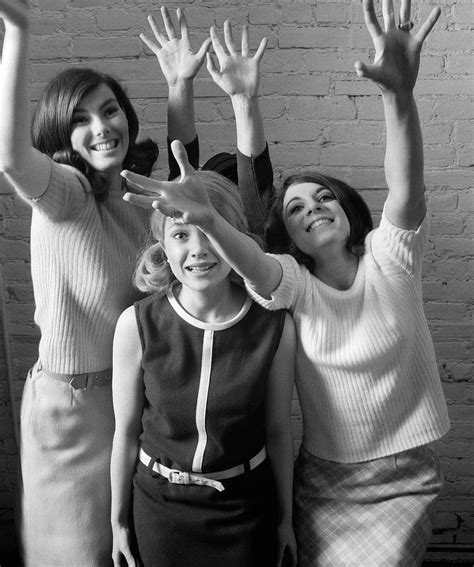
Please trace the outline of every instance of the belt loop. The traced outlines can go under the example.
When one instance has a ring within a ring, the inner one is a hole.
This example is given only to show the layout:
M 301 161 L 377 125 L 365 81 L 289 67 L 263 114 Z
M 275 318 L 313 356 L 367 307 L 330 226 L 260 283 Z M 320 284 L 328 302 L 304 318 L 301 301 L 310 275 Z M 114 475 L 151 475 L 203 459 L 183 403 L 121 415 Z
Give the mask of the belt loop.
M 148 465 L 147 464 L 147 469 L 150 474 L 153 478 L 157 478 L 162 475 L 156 473 L 153 469 L 153 468 L 155 464 L 159 460 L 151 458 L 150 459 Z

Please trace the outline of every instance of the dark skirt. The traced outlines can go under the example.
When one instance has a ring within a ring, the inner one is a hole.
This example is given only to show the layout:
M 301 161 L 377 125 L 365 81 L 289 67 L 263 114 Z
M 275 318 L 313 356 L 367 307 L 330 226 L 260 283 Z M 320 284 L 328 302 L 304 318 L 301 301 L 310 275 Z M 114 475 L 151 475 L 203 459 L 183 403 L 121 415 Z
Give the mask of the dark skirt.
M 273 565 L 276 548 L 276 496 L 274 484 L 268 462 L 266 461 L 252 472 L 222 482 L 226 490 L 220 492 L 210 487 L 191 485 L 179 485 L 170 483 L 163 477 L 150 472 L 142 463 L 138 463 L 134 481 L 133 504 L 133 521 L 139 557 L 144 567 L 269 567 Z

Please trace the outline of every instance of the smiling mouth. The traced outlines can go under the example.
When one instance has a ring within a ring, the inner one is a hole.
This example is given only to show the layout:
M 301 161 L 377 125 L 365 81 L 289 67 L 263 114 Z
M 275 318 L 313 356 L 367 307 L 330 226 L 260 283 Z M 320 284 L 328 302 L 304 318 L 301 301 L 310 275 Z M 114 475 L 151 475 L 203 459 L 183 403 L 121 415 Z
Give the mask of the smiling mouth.
M 319 219 L 314 221 L 310 224 L 306 230 L 307 232 L 311 232 L 317 228 L 322 225 L 329 224 L 333 222 L 332 220 L 327 218 L 322 218 L 324 219 Z
M 214 263 L 209 263 L 211 264 L 203 264 L 186 266 L 186 270 L 192 273 L 198 274 L 203 273 L 205 273 L 211 270 L 215 265 Z
M 118 140 L 110 140 L 110 141 L 98 143 L 91 146 L 91 149 L 94 151 L 104 152 L 105 151 L 109 151 L 117 148 L 118 144 Z

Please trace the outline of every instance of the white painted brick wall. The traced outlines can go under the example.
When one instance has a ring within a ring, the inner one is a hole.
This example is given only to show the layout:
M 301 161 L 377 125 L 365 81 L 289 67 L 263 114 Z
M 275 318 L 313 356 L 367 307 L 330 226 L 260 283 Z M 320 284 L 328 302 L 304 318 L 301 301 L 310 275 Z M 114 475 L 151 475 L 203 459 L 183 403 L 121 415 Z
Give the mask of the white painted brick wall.
M 471 47 L 472 3 L 467 0 L 441 0 L 442 16 L 426 43 L 416 92 L 426 145 L 426 181 L 430 208 L 434 216 L 429 251 L 423 268 L 426 312 L 433 335 L 453 427 L 448 436 L 437 444 L 447 481 L 438 509 L 431 545 L 451 545 L 464 553 L 433 551 L 426 556 L 432 559 L 467 557 L 466 546 L 474 547 L 474 379 L 472 373 L 472 310 L 473 288 L 469 281 L 473 266 L 472 227 L 473 196 L 472 191 L 472 58 Z M 249 23 L 253 50 L 264 35 L 270 40 L 262 65 L 261 101 L 277 181 L 285 171 L 314 165 L 359 187 L 378 220 L 385 195 L 383 168 L 383 111 L 375 86 L 356 77 L 352 67 L 355 59 L 367 60 L 371 51 L 370 40 L 364 26 L 360 3 L 349 1 L 278 1 L 198 0 L 186 2 L 170 1 L 168 7 L 184 6 L 190 24 L 193 46 L 200 45 L 212 23 L 221 27 L 227 17 L 235 24 Z M 91 66 L 116 75 L 128 89 L 141 121 L 143 134 L 153 136 L 160 144 L 159 170 L 166 170 L 166 87 L 152 55 L 142 45 L 137 34 L 147 30 L 146 16 L 151 13 L 158 15 L 159 5 L 141 0 L 30 0 L 33 15 L 31 67 L 33 105 L 47 80 L 69 65 Z M 5 284 L 6 318 L 15 379 L 15 394 L 18 409 L 25 374 L 35 359 L 38 334 L 33 322 L 34 307 L 29 270 L 29 209 L 5 187 L 0 186 L 0 253 Z M 196 111 L 203 161 L 215 152 L 234 149 L 231 106 L 202 69 L 196 81 Z M 11 514 L 17 455 L 11 418 L 3 343 L 0 352 L 0 513 L 5 517 Z M 413 2 L 414 19 L 419 22 L 432 8 L 428 1 Z M 301 436 L 301 418 L 296 400 L 293 409 L 296 446 Z

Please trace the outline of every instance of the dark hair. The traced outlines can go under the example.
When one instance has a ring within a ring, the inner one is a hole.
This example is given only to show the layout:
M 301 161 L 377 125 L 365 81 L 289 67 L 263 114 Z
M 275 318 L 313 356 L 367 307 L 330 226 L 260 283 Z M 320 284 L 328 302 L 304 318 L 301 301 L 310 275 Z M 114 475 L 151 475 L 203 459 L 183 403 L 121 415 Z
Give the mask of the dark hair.
M 331 190 L 347 216 L 350 226 L 350 234 L 346 246 L 353 253 L 359 256 L 364 253 L 364 243 L 366 235 L 372 230 L 373 226 L 371 214 L 366 203 L 356 190 L 341 180 L 313 171 L 307 171 L 290 175 L 286 177 L 281 188 L 276 193 L 270 212 L 265 231 L 265 238 L 269 251 L 276 253 L 290 253 L 301 263 L 311 269 L 313 263 L 311 258 L 297 249 L 291 240 L 286 229 L 283 216 L 283 203 L 286 192 L 290 186 L 303 183 L 314 183 L 325 187 Z
M 158 155 L 158 145 L 150 139 L 137 143 L 139 128 L 138 118 L 129 99 L 121 85 L 112 77 L 88 68 L 72 68 L 62 72 L 48 83 L 37 105 L 32 121 L 32 138 L 33 146 L 57 162 L 73 166 L 83 173 L 90 182 L 97 200 L 102 201 L 107 198 L 108 191 L 102 176 L 83 159 L 77 151 L 73 150 L 71 143 L 72 123 L 73 114 L 83 97 L 102 84 L 107 85 L 112 91 L 127 118 L 129 133 L 129 147 L 123 165 L 124 169 L 149 176 Z
M 221 152 L 211 157 L 201 168 L 202 170 L 209 171 L 214 171 L 222 175 L 238 186 L 238 181 L 237 158 L 235 153 L 233 154 L 225 152 Z

